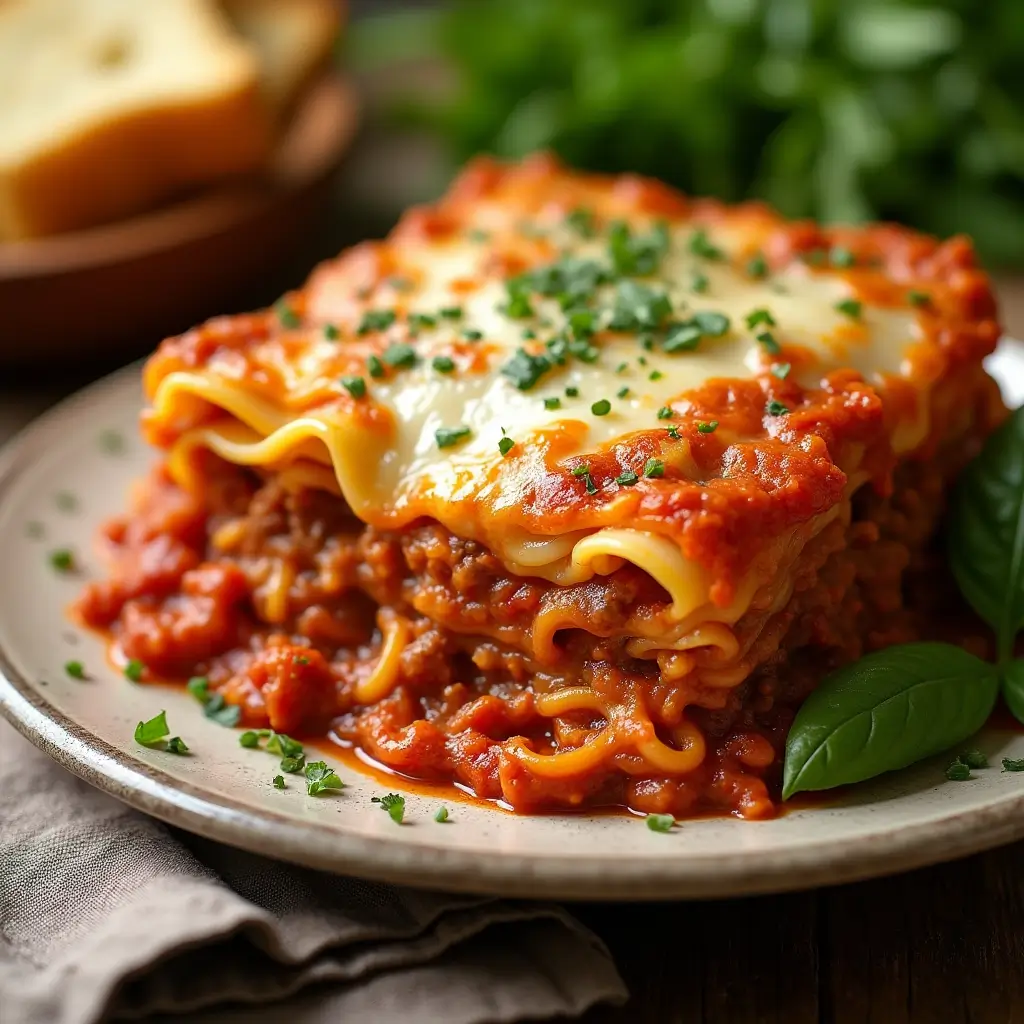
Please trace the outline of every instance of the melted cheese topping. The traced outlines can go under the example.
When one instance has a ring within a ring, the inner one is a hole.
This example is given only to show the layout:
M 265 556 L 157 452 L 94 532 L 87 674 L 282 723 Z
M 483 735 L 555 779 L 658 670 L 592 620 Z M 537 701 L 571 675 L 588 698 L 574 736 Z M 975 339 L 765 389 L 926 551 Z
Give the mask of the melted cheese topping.
M 521 388 L 501 370 L 524 351 L 551 359 L 547 341 L 572 329 L 559 300 L 530 289 L 531 317 L 510 317 L 508 279 L 569 257 L 611 267 L 609 236 L 614 219 L 625 218 L 636 240 L 661 220 L 605 184 L 560 173 L 549 183 L 461 200 L 458 193 L 440 207 L 448 221 L 405 226 L 380 247 L 355 251 L 317 272 L 279 324 L 270 316 L 241 331 L 172 340 L 147 369 L 150 431 L 172 447 L 171 471 L 185 483 L 195 447 L 208 448 L 235 464 L 262 466 L 338 490 L 361 520 L 391 530 L 425 515 L 488 546 L 513 573 L 537 576 L 565 585 L 608 574 L 630 561 L 649 573 L 670 595 L 673 622 L 722 620 L 711 605 L 712 573 L 688 555 L 679 537 L 685 516 L 667 513 L 673 487 L 707 484 L 710 471 L 695 446 L 713 427 L 697 413 L 708 385 L 724 381 L 722 423 L 712 432 L 719 448 L 761 440 L 777 447 L 787 428 L 789 406 L 772 409 L 767 397 L 783 377 L 796 395 L 818 393 L 834 370 L 853 371 L 883 396 L 901 377 L 921 399 L 889 408 L 888 427 L 897 455 L 917 446 L 928 431 L 926 391 L 939 371 L 924 372 L 919 311 L 906 302 L 860 300 L 855 272 L 784 259 L 763 276 L 751 275 L 746 262 L 777 224 L 749 211 L 705 222 L 697 209 L 672 216 L 653 273 L 619 275 L 588 290 L 582 302 L 597 315 L 593 334 L 577 340 L 585 352 L 550 366 L 531 387 Z M 624 279 L 667 299 L 672 309 L 652 331 L 612 330 L 610 320 Z M 694 350 L 667 352 L 665 330 L 703 314 L 727 318 L 726 331 L 703 336 Z M 764 417 L 729 420 L 733 390 L 763 381 Z M 582 201 L 597 215 L 596 231 L 580 233 L 565 214 Z M 746 598 L 725 618 L 734 623 L 762 579 L 751 565 L 737 588 Z M 395 345 L 412 345 L 415 365 L 386 366 Z M 746 317 L 767 309 L 773 324 L 747 328 Z M 641 522 L 644 502 L 656 492 L 663 505 Z M 352 396 L 342 378 L 361 377 L 366 394 Z M 787 438 L 792 452 L 807 450 L 799 432 Z M 691 645 L 676 629 L 672 642 L 680 651 Z M 411 331 L 417 313 L 436 322 Z M 375 360 L 384 360 L 383 376 L 368 371 Z M 725 476 L 725 456 L 709 476 Z M 498 448 L 505 436 L 514 444 L 505 455 Z M 756 338 L 767 327 L 775 346 Z

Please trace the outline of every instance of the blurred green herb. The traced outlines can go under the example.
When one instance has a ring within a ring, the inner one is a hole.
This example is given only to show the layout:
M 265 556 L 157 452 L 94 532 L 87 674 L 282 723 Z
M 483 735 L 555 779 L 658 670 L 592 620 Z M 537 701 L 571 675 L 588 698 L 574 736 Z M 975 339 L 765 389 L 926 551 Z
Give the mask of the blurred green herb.
M 514 158 L 536 149 L 551 149 L 580 168 L 650 173 L 687 191 L 735 200 L 750 195 L 764 197 L 789 216 L 813 216 L 826 221 L 898 219 L 942 235 L 960 231 L 973 235 L 987 260 L 1024 264 L 1024 110 L 1018 65 L 1024 46 L 1024 5 L 1015 0 L 970 3 L 966 0 L 691 0 L 455 0 L 430 11 L 416 10 L 369 18 L 354 26 L 349 51 L 362 67 L 422 56 L 442 56 L 455 71 L 453 88 L 425 99 L 410 87 L 400 113 L 444 138 L 452 158 L 459 161 L 483 150 Z

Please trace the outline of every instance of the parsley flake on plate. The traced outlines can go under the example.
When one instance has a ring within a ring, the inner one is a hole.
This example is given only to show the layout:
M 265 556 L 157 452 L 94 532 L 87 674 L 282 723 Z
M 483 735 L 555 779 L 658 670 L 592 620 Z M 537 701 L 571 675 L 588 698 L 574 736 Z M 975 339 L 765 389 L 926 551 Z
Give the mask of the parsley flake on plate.
M 930 295 L 926 292 L 917 290 L 910 290 L 907 294 L 907 300 L 911 305 L 919 308 L 926 306 L 930 303 L 931 299 Z
M 547 397 L 543 399 L 543 405 L 546 410 L 556 410 L 561 408 L 561 399 L 555 395 L 551 397 Z
M 500 372 L 510 380 L 520 390 L 530 390 L 552 366 L 551 360 L 543 355 L 533 355 L 520 347 L 509 361 L 502 366 Z
M 447 807 L 441 806 L 434 816 L 434 821 L 438 823 L 446 823 L 449 819 L 449 813 Z
M 66 674 L 71 678 L 78 680 L 83 680 L 87 677 L 82 661 L 72 660 L 65 663 L 64 669 Z
M 787 414 L 790 410 L 785 404 L 777 400 L 772 400 L 767 404 L 766 409 L 767 414 L 771 416 L 781 416 Z
M 378 379 L 384 377 L 386 371 L 381 359 L 377 356 L 372 354 L 367 357 L 367 366 L 369 374 L 372 378 Z
M 183 740 L 179 736 L 175 736 L 168 739 L 166 747 L 168 753 L 179 755 L 184 755 L 188 753 L 189 749 Z
M 688 244 L 689 251 L 693 254 L 708 260 L 719 261 L 725 259 L 725 253 L 719 248 L 712 244 L 705 229 L 698 229 L 690 238 Z
M 340 332 L 337 326 L 332 323 L 326 323 L 323 328 L 323 333 L 326 340 L 330 341 L 334 341 L 338 340 L 340 336 Z
M 305 774 L 308 796 L 315 796 L 330 790 L 339 790 L 344 788 L 344 783 L 332 768 L 323 761 L 318 761 L 305 764 Z
M 278 789 L 282 789 L 282 790 L 286 788 L 285 781 L 283 775 L 278 775 L 273 778 L 273 786 Z
M 455 368 L 455 362 L 449 356 L 440 355 L 434 357 L 431 364 L 433 369 L 438 372 L 447 374 L 453 372 Z
M 635 472 L 627 469 L 615 478 L 615 482 L 621 486 L 633 486 L 638 482 L 639 478 Z
M 762 279 L 767 276 L 769 267 L 765 258 L 762 253 L 755 253 L 748 261 L 746 265 L 746 272 L 751 278 L 758 279 Z
M 667 833 L 671 831 L 675 825 L 675 820 L 672 815 L 651 813 L 647 815 L 645 819 L 649 830 L 661 833 Z
M 850 298 L 842 300 L 836 303 L 834 307 L 837 311 L 852 319 L 859 319 L 862 314 L 863 304 L 858 300 Z
M 670 406 L 664 406 L 658 409 L 657 414 L 657 419 L 670 419 L 675 415 L 675 411 Z
M 1024 771 L 1024 759 L 1020 759 L 1002 758 L 1002 772 L 1019 772 Z
M 649 478 L 660 478 L 664 476 L 665 468 L 663 461 L 657 458 L 651 457 L 646 460 L 643 473 L 644 477 Z
M 141 660 L 132 658 L 128 660 L 123 669 L 124 676 L 133 682 L 139 682 L 142 678 L 145 671 L 145 665 Z
M 969 768 L 977 770 L 989 767 L 989 763 L 986 755 L 980 750 L 974 749 L 963 753 L 959 756 L 959 760 L 966 764 Z
M 405 810 L 405 799 L 402 795 L 395 793 L 389 793 L 382 797 L 372 797 L 371 802 L 379 804 L 381 808 L 386 811 L 393 821 L 397 824 L 402 824 Z
M 715 432 L 720 422 L 716 420 L 711 421 L 701 421 L 697 423 L 697 429 L 700 434 L 709 434 Z
M 161 710 L 155 717 L 147 721 L 141 721 L 137 724 L 134 734 L 135 741 L 141 745 L 152 747 L 160 746 L 168 752 L 180 755 L 188 753 L 188 747 L 180 737 L 172 737 L 164 742 L 170 731 L 166 719 L 166 712 Z
M 785 380 L 791 371 L 791 364 L 787 362 L 785 363 L 777 363 L 772 365 L 771 372 L 775 377 L 781 380 Z
M 606 399 L 602 399 L 595 402 L 591 405 L 591 411 L 594 416 L 604 416 L 609 414 L 611 410 L 611 402 Z
M 52 552 L 49 557 L 50 565 L 57 571 L 63 573 L 68 573 L 74 571 L 75 567 L 75 558 L 73 552 L 69 549 L 59 549 Z
M 971 779 L 971 770 L 969 766 L 958 758 L 957 758 L 946 768 L 945 773 L 946 778 L 951 781 L 966 781 Z

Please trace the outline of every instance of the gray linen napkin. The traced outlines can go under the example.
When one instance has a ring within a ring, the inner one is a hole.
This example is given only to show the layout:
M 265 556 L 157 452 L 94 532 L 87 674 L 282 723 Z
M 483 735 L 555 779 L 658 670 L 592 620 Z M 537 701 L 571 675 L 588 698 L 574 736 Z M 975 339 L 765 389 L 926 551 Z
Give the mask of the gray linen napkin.
M 599 1001 L 624 1002 L 627 992 L 603 944 L 561 908 L 551 905 L 439 894 L 369 883 L 296 868 L 185 835 L 132 810 L 69 775 L 0 720 L 0 1024 L 78 1024 L 162 1014 L 181 1024 L 328 1023 L 362 1019 L 387 1024 L 506 1022 L 578 1014 Z

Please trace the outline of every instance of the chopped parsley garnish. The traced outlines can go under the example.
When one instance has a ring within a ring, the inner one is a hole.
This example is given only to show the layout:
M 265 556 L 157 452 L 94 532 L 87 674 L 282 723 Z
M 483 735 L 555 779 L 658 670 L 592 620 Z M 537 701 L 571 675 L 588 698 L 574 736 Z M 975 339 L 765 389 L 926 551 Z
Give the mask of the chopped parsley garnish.
M 439 310 L 439 314 L 442 318 L 449 319 L 460 319 L 463 315 L 463 308 L 459 306 L 454 306 L 450 307 L 443 307 Z
M 775 377 L 781 380 L 785 380 L 791 371 L 791 364 L 787 362 L 788 363 L 777 363 L 772 365 L 771 372 Z
M 333 341 L 339 340 L 340 332 L 337 326 L 332 323 L 326 323 L 323 328 L 323 333 L 326 340 Z
M 842 246 L 833 246 L 830 252 L 830 261 L 833 266 L 841 268 L 846 268 L 854 266 L 856 262 L 856 256 L 849 248 Z
M 431 315 L 422 313 L 410 313 L 407 318 L 410 328 L 414 331 L 433 328 L 437 326 L 437 318 Z
M 279 755 L 284 758 L 298 758 L 303 756 L 304 749 L 301 743 L 282 733 L 270 731 L 267 738 L 266 749 L 268 753 Z
M 513 439 L 507 436 L 502 436 L 498 443 L 498 450 L 503 457 L 508 455 L 509 453 L 515 445 L 515 443 Z
M 367 388 L 364 378 L 360 376 L 346 376 L 341 378 L 340 382 L 353 398 L 361 398 L 365 396 Z
M 393 793 L 389 793 L 382 797 L 372 797 L 370 802 L 379 804 L 382 810 L 385 810 L 393 821 L 397 824 L 402 824 L 405 810 L 405 798 L 399 794 Z
M 709 284 L 709 280 L 707 276 L 699 270 L 694 270 L 691 276 L 690 287 L 693 292 L 697 294 L 704 294 L 708 290 Z
M 1002 771 L 1007 772 L 1019 772 L 1024 771 L 1024 759 L 1018 759 L 1002 758 Z
M 234 704 L 228 704 L 221 693 L 216 693 L 209 696 L 204 705 L 204 715 L 209 719 L 227 728 L 237 725 L 241 717 L 241 707 Z
M 66 491 L 61 491 L 56 494 L 54 499 L 56 507 L 62 512 L 71 513 L 77 510 L 78 506 L 78 500 L 74 494 Z
M 589 466 L 585 464 L 575 467 L 572 471 L 572 475 L 583 480 L 585 487 L 587 493 L 591 495 L 598 493 L 598 489 L 591 475 Z
M 385 309 L 381 310 L 365 310 L 357 329 L 357 335 L 364 335 L 372 332 L 385 330 L 395 322 L 396 316 L 394 309 Z
M 709 434 L 715 432 L 720 422 L 716 420 L 711 421 L 701 421 L 697 423 L 697 429 L 700 434 Z
M 522 338 L 525 340 L 534 340 L 538 337 L 536 333 L 532 328 L 527 328 L 522 331 Z
M 690 252 L 705 259 L 718 261 L 724 259 L 725 253 L 710 242 L 705 229 L 700 229 L 691 236 L 688 246 Z
M 274 305 L 274 311 L 280 324 L 287 329 L 293 329 L 299 327 L 301 323 L 301 319 L 283 297 Z
M 50 554 L 49 559 L 51 566 L 58 572 L 65 573 L 73 571 L 75 567 L 75 560 L 73 552 L 68 549 L 58 549 Z
M 625 280 L 618 283 L 611 319 L 608 324 L 610 330 L 621 331 L 640 331 L 658 328 L 672 312 L 671 303 L 666 293 L 632 280 Z
M 762 279 L 767 276 L 769 268 L 765 257 L 760 253 L 755 253 L 748 261 L 746 267 L 746 271 L 749 276 L 756 279 Z
M 678 426 L 674 425 L 667 428 L 667 433 L 669 437 L 675 440 L 683 440 L 682 436 L 679 432 Z
M 615 482 L 622 486 L 633 486 L 638 482 L 639 478 L 635 472 L 631 470 L 624 470 L 619 476 L 615 478 Z
M 595 233 L 594 212 L 583 207 L 579 207 L 570 212 L 566 218 L 566 224 L 583 237 L 586 238 L 592 238 Z
M 773 416 L 779 416 L 787 414 L 789 411 L 788 407 L 780 401 L 776 400 L 772 400 L 767 404 L 766 409 L 767 414 Z
M 609 229 L 609 254 L 615 274 L 623 275 L 648 276 L 656 271 L 669 247 L 669 236 L 667 226 L 663 223 L 656 224 L 651 232 L 645 235 L 633 235 L 629 225 L 622 221 L 616 221 Z
M 971 779 L 971 768 L 957 757 L 947 768 L 945 771 L 946 778 L 951 781 L 965 781 Z
M 673 354 L 684 351 L 691 351 L 697 349 L 702 337 L 702 331 L 696 323 L 690 322 L 672 324 L 668 329 L 663 346 L 666 352 Z
M 434 816 L 434 821 L 438 823 L 446 823 L 449 819 L 449 814 L 448 810 L 445 806 L 441 806 Z
M 718 337 L 727 333 L 730 327 L 730 319 L 722 313 L 709 311 L 695 313 L 691 321 L 700 329 L 702 335 L 709 337 Z
M 186 690 L 198 701 L 205 704 L 210 699 L 209 688 L 209 682 L 208 678 L 199 676 L 190 678 L 186 685 Z
M 910 290 L 907 294 L 907 299 L 910 304 L 916 307 L 922 307 L 928 305 L 931 300 L 930 294 L 917 290 Z
M 606 399 L 602 399 L 595 402 L 591 405 L 591 411 L 594 416 L 604 416 L 609 414 L 611 410 L 611 402 Z
M 766 330 L 761 332 L 756 335 L 756 339 L 770 355 L 778 355 L 781 351 L 781 346 L 772 332 Z
M 84 666 L 81 661 L 72 660 L 65 663 L 64 669 L 66 674 L 73 679 L 82 680 L 86 678 Z
M 648 379 L 651 381 L 657 381 L 661 379 L 664 375 L 661 371 L 657 370 L 652 370 L 649 375 Z
M 547 397 L 543 399 L 543 405 L 546 410 L 556 410 L 561 408 L 561 401 L 559 397 L 555 396 L 556 397 Z
M 628 386 L 624 386 L 617 391 L 616 396 L 619 399 L 624 399 L 628 396 L 630 392 L 630 388 Z
M 573 337 L 580 340 L 584 340 L 592 336 L 596 331 L 598 315 L 595 311 L 584 308 L 579 308 L 566 311 L 567 325 Z
M 179 755 L 183 755 L 187 754 L 189 749 L 183 740 L 180 737 L 176 736 L 168 739 L 166 748 L 168 753 Z
M 483 337 L 483 332 L 476 329 L 464 329 L 461 336 L 468 341 L 480 341 Z
M 147 746 L 153 746 L 168 736 L 170 731 L 166 719 L 166 712 L 161 710 L 155 717 L 145 722 L 140 721 L 136 727 L 134 734 L 134 738 L 137 743 Z
M 569 256 L 564 256 L 554 263 L 534 269 L 514 279 L 518 286 L 557 300 L 562 308 L 567 310 L 585 303 L 592 297 L 596 288 L 609 280 L 608 270 L 598 262 Z
M 671 831 L 675 824 L 675 820 L 672 815 L 651 813 L 646 816 L 646 823 L 649 830 L 661 833 L 667 833 Z
M 377 379 L 382 378 L 385 374 L 385 367 L 378 356 L 371 354 L 367 359 L 367 367 L 370 377 Z
M 522 277 L 517 277 L 505 282 L 509 300 L 501 307 L 501 311 L 510 317 L 518 319 L 531 317 L 535 315 L 529 296 L 529 281 Z
M 752 331 L 758 326 L 763 324 L 768 327 L 772 327 L 776 326 L 776 322 L 769 309 L 763 308 L 758 308 L 747 314 L 745 318 L 745 322 L 748 329 Z
M 446 427 L 438 428 L 435 432 L 435 438 L 438 448 L 443 449 L 455 446 L 470 437 L 472 432 L 469 427 L 461 426 L 452 428 Z
M 987 757 L 982 751 L 976 749 L 959 754 L 959 760 L 968 765 L 969 768 L 977 770 L 989 767 L 989 763 Z
M 332 790 L 339 790 L 344 788 L 344 784 L 335 771 L 322 760 L 305 765 L 305 775 L 308 795 L 315 796 L 325 791 Z
M 579 389 L 574 386 L 569 386 L 565 388 L 565 393 L 566 397 L 574 398 L 579 396 Z
M 600 355 L 599 349 L 585 341 L 578 339 L 570 339 L 566 344 L 567 351 L 585 363 L 593 363 L 597 361 Z
M 383 352 L 381 357 L 384 363 L 395 368 L 410 368 L 416 365 L 417 359 L 416 351 L 409 345 L 405 343 L 393 343 Z
M 434 357 L 431 364 L 434 370 L 441 373 L 450 373 L 454 371 L 455 367 L 454 360 L 447 356 L 440 355 Z
M 644 478 L 660 478 L 664 476 L 665 468 L 664 463 L 659 459 L 652 457 L 646 460 L 643 472 Z
M 285 789 L 286 787 L 284 777 L 281 775 L 276 775 L 273 780 L 273 786 L 278 789 Z
M 124 676 L 131 681 L 136 683 L 140 681 L 145 671 L 145 666 L 142 661 L 132 658 L 126 663 L 123 669 Z
M 119 432 L 112 429 L 102 431 L 98 439 L 100 448 L 104 453 L 114 455 L 121 454 L 125 449 L 125 440 L 123 435 Z
M 239 744 L 244 748 L 255 748 L 259 746 L 260 740 L 260 734 L 255 731 L 249 730 L 242 733 L 239 737 Z
M 501 367 L 501 373 L 512 381 L 519 390 L 530 390 L 552 366 L 551 360 L 543 355 L 535 355 L 528 353 L 525 349 L 519 348 L 511 359 Z
M 669 406 L 664 406 L 658 409 L 657 414 L 657 419 L 672 419 L 676 412 Z
M 854 299 L 845 299 L 836 303 L 834 307 L 837 311 L 853 319 L 860 319 L 863 307 L 861 301 Z
M 285 757 L 281 759 L 279 766 L 283 772 L 290 774 L 296 774 L 302 771 L 305 764 L 305 758 L 303 754 L 296 757 Z

